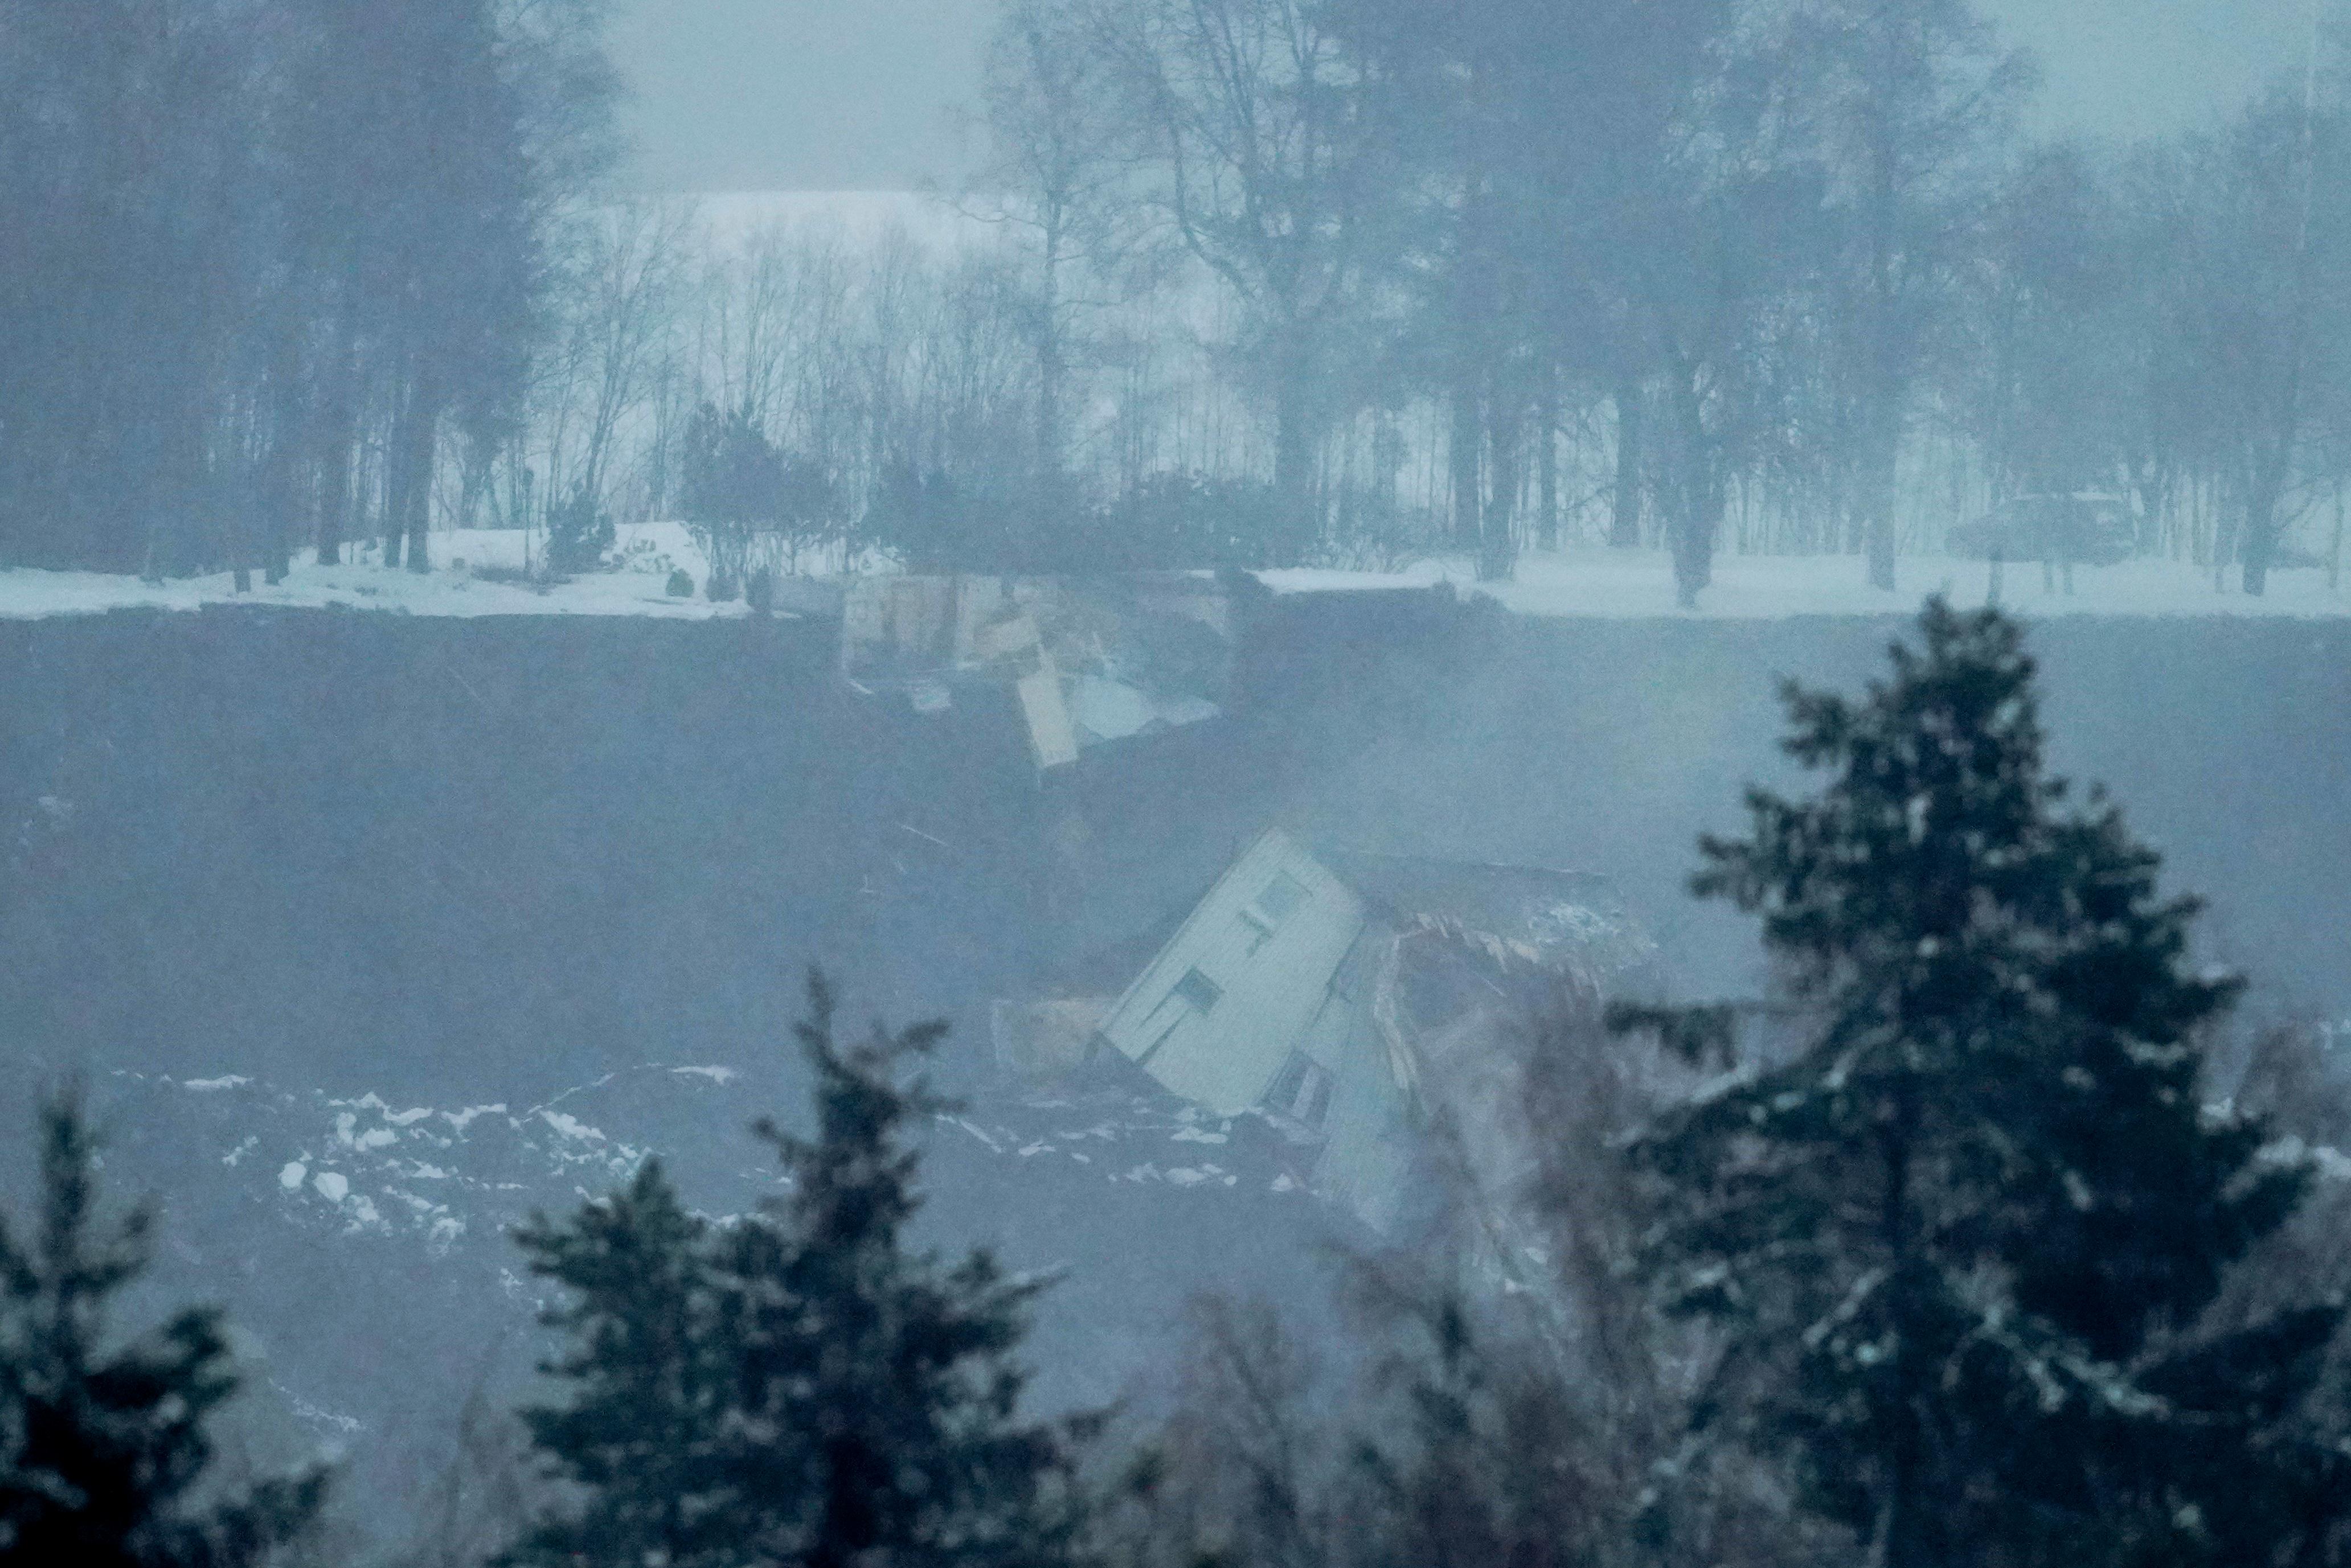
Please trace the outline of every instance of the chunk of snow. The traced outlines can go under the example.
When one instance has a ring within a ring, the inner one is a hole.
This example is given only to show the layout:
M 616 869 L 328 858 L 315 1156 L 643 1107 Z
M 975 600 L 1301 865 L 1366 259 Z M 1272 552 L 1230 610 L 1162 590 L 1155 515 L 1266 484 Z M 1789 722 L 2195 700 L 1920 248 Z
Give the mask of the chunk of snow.
M 318 1192 L 330 1202 L 340 1205 L 349 1194 L 349 1181 L 342 1174 L 330 1171 L 321 1171 L 313 1179 L 312 1184 Z
M 249 1076 L 231 1075 L 209 1079 L 186 1081 L 182 1086 L 190 1091 L 201 1093 L 225 1091 L 247 1085 L 253 1081 Z
M 543 1121 L 559 1134 L 567 1137 L 601 1142 L 605 1140 L 605 1136 L 601 1130 L 581 1122 L 569 1114 L 543 1108 L 538 1114 Z
M 294 1412 L 298 1418 L 347 1434 L 355 1433 L 361 1429 L 361 1424 L 357 1418 L 324 1410 L 304 1399 L 285 1385 L 273 1379 L 270 1386 L 287 1397 Z
M 736 1069 L 725 1066 L 711 1065 L 689 1066 L 674 1067 L 670 1070 L 674 1075 L 704 1077 L 716 1084 L 723 1085 L 732 1083 L 738 1075 Z
M 951 1122 L 985 1145 L 992 1153 L 1002 1153 L 1002 1147 L 996 1139 L 968 1120 L 959 1117 L 942 1116 L 940 1119 Z
M 308 1175 L 307 1167 L 300 1161 L 289 1161 L 281 1169 L 278 1179 L 281 1187 L 287 1191 L 299 1190 Z

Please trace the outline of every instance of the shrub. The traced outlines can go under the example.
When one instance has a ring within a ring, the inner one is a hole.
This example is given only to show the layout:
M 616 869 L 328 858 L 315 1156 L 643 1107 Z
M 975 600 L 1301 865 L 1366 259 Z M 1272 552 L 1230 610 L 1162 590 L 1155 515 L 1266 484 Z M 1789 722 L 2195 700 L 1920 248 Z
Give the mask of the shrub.
M 668 596 L 677 597 L 691 597 L 695 590 L 695 584 L 691 575 L 682 568 L 672 570 L 667 578 L 665 589 Z
M 613 546 L 615 525 L 584 483 L 576 484 L 568 497 L 550 509 L 548 520 L 547 560 L 549 569 L 561 574 L 593 570 L 601 565 L 603 554 Z

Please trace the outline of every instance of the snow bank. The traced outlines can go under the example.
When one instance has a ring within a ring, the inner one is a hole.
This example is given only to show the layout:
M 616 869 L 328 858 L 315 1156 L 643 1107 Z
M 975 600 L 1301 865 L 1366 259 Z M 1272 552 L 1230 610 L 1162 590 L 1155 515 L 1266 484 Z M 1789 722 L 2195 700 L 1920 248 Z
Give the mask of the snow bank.
M 693 620 L 745 616 L 743 603 L 714 605 L 702 597 L 708 566 L 681 523 L 654 523 L 619 529 L 616 549 L 622 569 L 581 575 L 550 587 L 488 579 L 524 568 L 526 542 L 518 530 L 458 530 L 433 535 L 434 570 L 420 575 L 368 562 L 320 568 L 305 555 L 284 583 L 236 594 L 229 574 L 151 584 L 128 575 L 0 569 L 0 619 L 25 619 L 141 608 L 185 610 L 231 604 L 381 611 L 431 616 L 635 616 Z M 1429 560 L 1391 574 L 1294 568 L 1256 574 L 1277 595 L 1426 588 L 1445 583 L 1531 617 L 1635 619 L 1680 617 L 1669 557 L 1660 553 L 1582 550 L 1524 558 L 1512 583 L 1480 584 L 1465 560 Z M 1985 563 L 1935 556 L 1907 557 L 1898 564 L 1899 591 L 1888 595 L 1869 587 L 1859 557 L 1724 556 L 1694 616 L 1726 620 L 1910 615 L 1932 594 L 1968 608 L 1986 603 L 1991 574 Z M 2037 563 L 2006 566 L 2001 603 L 2028 618 L 2056 616 L 2334 618 L 2351 616 L 2351 586 L 2329 591 L 2323 570 L 2274 571 L 2262 598 L 2215 590 L 2209 571 L 2180 561 L 2141 559 L 2109 567 L 2077 567 L 2074 594 L 2044 592 Z M 673 568 L 693 576 L 696 596 L 679 599 L 665 591 Z
M 520 530 L 452 530 L 431 535 L 432 571 L 422 574 L 374 565 L 364 551 L 358 562 L 320 567 L 311 551 L 301 552 L 285 582 L 267 587 L 256 573 L 250 592 L 237 594 L 230 573 L 152 583 L 130 576 L 12 568 L 0 571 L 0 618 L 20 619 L 142 608 L 187 610 L 228 604 L 381 611 L 445 617 L 584 615 L 705 619 L 748 614 L 741 601 L 717 606 L 700 597 L 708 576 L 707 564 L 681 523 L 653 523 L 618 529 L 615 550 L 622 569 L 584 574 L 555 586 L 495 581 L 482 574 L 520 573 L 526 563 L 526 542 Z M 665 591 L 672 570 L 684 569 L 695 580 L 695 597 L 674 597 Z M 544 537 L 534 537 L 531 553 L 544 548 Z
M 1394 575 L 1304 569 L 1261 572 L 1258 577 L 1278 595 L 1426 587 L 1444 583 L 1492 598 L 1510 610 L 1527 616 L 1625 619 L 1694 616 L 1712 619 L 1766 619 L 1790 617 L 1909 615 L 1938 593 L 1962 608 L 1985 604 L 1991 577 L 1987 563 L 1935 556 L 1908 557 L 1897 563 L 1898 591 L 1888 595 L 1868 587 L 1865 562 L 1857 556 L 1721 556 L 1696 613 L 1677 609 L 1670 557 L 1661 553 L 1582 550 L 1523 557 L 1514 582 L 1480 585 L 1468 562 L 1432 559 Z M 2252 598 L 2238 591 L 2216 592 L 2209 571 L 2188 563 L 2142 558 L 2109 567 L 2076 567 L 2073 594 L 2045 592 L 2038 563 L 2010 563 L 2002 568 L 2001 605 L 2028 618 L 2065 615 L 2351 617 L 2351 587 L 2330 592 L 2324 571 L 2273 571 L 2265 597 Z

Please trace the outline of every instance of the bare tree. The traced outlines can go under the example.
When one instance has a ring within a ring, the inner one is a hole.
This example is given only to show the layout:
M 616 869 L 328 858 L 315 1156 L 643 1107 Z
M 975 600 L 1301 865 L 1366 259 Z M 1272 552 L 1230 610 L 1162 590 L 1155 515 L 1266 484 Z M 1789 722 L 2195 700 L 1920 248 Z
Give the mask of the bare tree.
M 1292 558 L 1320 532 L 1317 474 L 1320 448 L 1337 413 L 1332 389 L 1350 325 L 1360 310 L 1383 208 L 1395 182 L 1392 149 L 1365 121 L 1364 62 L 1324 6 L 1303 0 L 1119 0 L 1105 17 L 1104 37 L 1121 66 L 1128 109 L 1155 163 L 1146 192 L 1187 250 L 1246 307 L 1244 351 L 1263 379 L 1271 410 L 1273 483 L 1288 535 L 1278 552 Z
M 2259 596 L 2297 502 L 2329 487 L 2323 426 L 2351 359 L 2344 322 L 2342 236 L 2351 231 L 2351 208 L 2340 180 L 2318 180 L 2321 166 L 2340 164 L 2343 118 L 2321 110 L 2297 85 L 2279 88 L 2218 136 L 2196 142 L 2172 168 L 2187 183 L 2177 194 L 2183 233 L 2168 321 L 2169 423 L 2189 448 L 2203 456 L 2228 498 L 2231 530 L 2214 542 L 2215 581 L 2232 556 L 2241 561 L 2243 591 Z
M 1035 359 L 1034 459 L 1038 476 L 1048 490 L 1057 489 L 1066 471 L 1071 439 L 1070 409 L 1081 313 L 1102 303 L 1093 291 L 1135 251 L 1135 158 L 1129 130 L 1118 116 L 1114 61 L 1102 47 L 1092 0 L 1009 0 L 999 15 L 985 67 L 986 124 L 992 155 L 978 175 L 965 209 L 1020 235 L 1029 279 L 1020 312 Z
M 1914 392 L 1949 310 L 1957 270 L 1970 255 L 1995 154 L 2005 142 L 2031 75 L 2024 57 L 2002 47 L 1970 0 L 1813 0 L 1798 7 L 1792 38 L 1815 72 L 1809 109 L 1838 182 L 1833 194 L 1846 223 L 1840 296 L 1833 302 L 1844 394 L 1852 401 L 1856 527 L 1873 587 L 1890 591 L 1896 586 L 1896 464 L 1909 426 Z
M 601 500 L 608 491 L 630 427 L 661 386 L 664 370 L 679 353 L 684 285 L 692 259 L 693 209 L 682 202 L 637 200 L 601 204 L 576 215 L 567 226 L 558 289 L 556 327 L 539 358 L 533 390 L 533 441 L 547 480 L 542 504 L 550 504 L 575 490 Z
M 1195 1299 L 1186 1313 L 1187 1332 L 1173 1409 L 1132 1452 L 1102 1518 L 1113 1553 L 1156 1568 L 1184 1568 L 1213 1561 L 1272 1568 L 1334 1568 L 1346 1560 L 1343 1538 L 1348 1523 L 1341 1501 L 1346 1456 L 1334 1422 L 1334 1397 L 1324 1368 L 1270 1305 L 1210 1296 Z

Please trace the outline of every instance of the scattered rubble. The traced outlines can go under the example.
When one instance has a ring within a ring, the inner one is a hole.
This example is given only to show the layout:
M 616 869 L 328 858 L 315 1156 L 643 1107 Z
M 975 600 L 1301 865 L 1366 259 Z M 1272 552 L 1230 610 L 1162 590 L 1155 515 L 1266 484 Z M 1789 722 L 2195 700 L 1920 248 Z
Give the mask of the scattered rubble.
M 1093 747 L 1201 722 L 1223 711 L 1232 677 L 1238 621 L 1231 588 L 1211 573 L 1173 572 L 1081 579 L 905 575 L 859 577 L 847 582 L 841 605 L 842 674 L 860 691 L 899 692 L 918 713 L 943 712 L 971 687 L 1009 688 L 1017 699 L 1039 769 L 1065 766 Z

